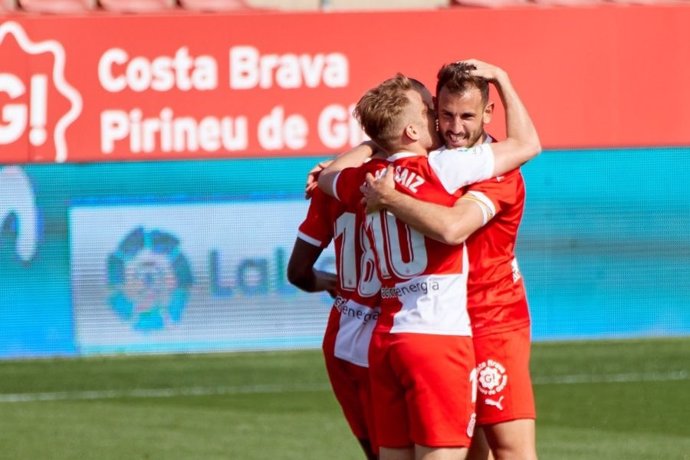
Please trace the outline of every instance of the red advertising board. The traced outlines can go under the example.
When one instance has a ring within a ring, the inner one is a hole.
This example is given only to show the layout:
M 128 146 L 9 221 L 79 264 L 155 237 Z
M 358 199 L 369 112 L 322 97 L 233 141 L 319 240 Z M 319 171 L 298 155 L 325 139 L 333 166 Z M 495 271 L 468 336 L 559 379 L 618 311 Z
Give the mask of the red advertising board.
M 135 161 L 262 156 L 320 155 L 340 152 L 364 138 L 351 114 L 352 106 L 366 89 L 401 70 L 433 87 L 436 72 L 443 63 L 473 56 L 505 67 L 530 110 L 546 148 L 690 145 L 690 6 L 649 7 L 612 5 L 593 8 L 456 9 L 402 12 L 212 14 L 40 16 L 24 15 L 0 19 L 0 163 L 49 162 Z M 503 132 L 500 110 L 492 129 L 499 137 Z

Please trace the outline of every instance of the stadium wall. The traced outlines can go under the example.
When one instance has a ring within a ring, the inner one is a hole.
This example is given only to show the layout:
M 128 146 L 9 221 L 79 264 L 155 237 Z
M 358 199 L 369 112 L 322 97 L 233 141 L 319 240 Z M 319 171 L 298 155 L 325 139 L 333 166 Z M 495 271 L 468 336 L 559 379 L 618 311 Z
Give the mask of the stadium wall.
M 210 351 L 318 347 L 330 301 L 326 296 L 299 293 L 285 281 L 285 265 L 307 203 L 301 197 L 305 172 L 317 161 L 360 142 L 363 137 L 349 116 L 350 108 L 365 89 L 400 70 L 432 85 L 439 64 L 465 57 L 478 57 L 506 67 L 532 113 L 547 151 L 524 168 L 529 197 L 517 254 L 528 288 L 536 340 L 690 334 L 690 237 L 690 193 L 679 180 L 690 172 L 689 88 L 690 6 L 644 7 L 611 5 L 592 8 L 465 9 L 407 12 L 39 16 L 19 15 L 0 19 L 0 117 L 0 358 L 130 352 Z M 330 252 L 320 262 L 326 269 L 333 262 Z M 497 121 L 491 130 L 501 136 L 504 127 Z

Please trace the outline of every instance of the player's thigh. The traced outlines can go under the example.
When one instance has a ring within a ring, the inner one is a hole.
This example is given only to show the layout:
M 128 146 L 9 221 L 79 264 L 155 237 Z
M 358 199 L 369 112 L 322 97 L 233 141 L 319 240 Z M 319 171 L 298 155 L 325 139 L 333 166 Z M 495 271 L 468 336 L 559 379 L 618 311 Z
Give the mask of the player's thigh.
M 389 457 L 395 459 L 396 450 L 412 450 L 414 443 L 410 436 L 409 421 L 405 389 L 401 384 L 397 374 L 391 365 L 390 355 L 393 344 L 396 339 L 395 334 L 381 333 L 373 333 L 369 353 L 369 370 L 375 434 L 378 445 L 387 449 Z
M 517 419 L 534 419 L 536 415 L 529 365 L 530 348 L 531 348 L 529 327 L 521 329 L 478 337 L 474 337 L 474 345 L 477 362 L 477 378 L 478 384 L 477 407 L 477 421 L 480 426 L 505 422 Z
M 391 365 L 405 390 L 411 437 L 416 445 L 436 447 L 469 447 L 474 425 L 473 379 L 474 367 L 474 354 L 471 338 L 467 337 L 424 334 L 409 334 L 401 333 L 393 345 L 391 353 Z
M 335 345 L 339 324 L 340 314 L 334 307 L 329 317 L 328 324 L 324 333 L 322 348 L 326 369 L 334 394 L 353 433 L 358 439 L 374 443 L 374 433 L 370 383 L 368 369 L 335 357 Z
M 476 427 L 472 439 L 466 460 L 494 460 L 493 456 L 492 456 L 489 445 L 482 427 Z
M 372 439 L 373 425 L 368 369 L 353 364 L 332 356 L 325 355 L 327 372 L 334 394 L 353 433 L 359 439 Z
M 519 419 L 490 425 L 487 425 L 482 427 L 496 459 L 497 460 L 510 460 L 514 459 L 525 460 L 537 460 L 536 447 L 535 424 L 534 419 Z
M 468 448 L 436 448 L 423 446 L 419 446 L 415 446 L 415 460 L 465 460 L 467 456 Z
M 415 453 L 413 448 L 404 448 L 400 449 L 396 448 L 381 448 L 379 455 L 379 460 L 414 460 Z

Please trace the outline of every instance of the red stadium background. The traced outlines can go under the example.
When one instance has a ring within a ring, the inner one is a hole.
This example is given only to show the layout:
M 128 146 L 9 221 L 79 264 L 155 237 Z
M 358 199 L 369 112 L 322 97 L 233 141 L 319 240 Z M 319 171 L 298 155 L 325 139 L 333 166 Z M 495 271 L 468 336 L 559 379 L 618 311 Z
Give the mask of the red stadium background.
M 629 147 L 690 145 L 690 27 L 690 6 L 601 6 L 592 8 L 507 8 L 495 10 L 466 8 L 429 11 L 386 12 L 115 15 L 98 13 L 75 16 L 16 15 L 0 22 L 0 163 L 86 162 L 320 155 L 339 152 L 361 141 L 362 135 L 348 114 L 364 90 L 401 70 L 433 86 L 440 64 L 473 56 L 506 68 L 535 119 L 545 148 Z M 492 131 L 502 135 L 502 114 L 498 113 Z

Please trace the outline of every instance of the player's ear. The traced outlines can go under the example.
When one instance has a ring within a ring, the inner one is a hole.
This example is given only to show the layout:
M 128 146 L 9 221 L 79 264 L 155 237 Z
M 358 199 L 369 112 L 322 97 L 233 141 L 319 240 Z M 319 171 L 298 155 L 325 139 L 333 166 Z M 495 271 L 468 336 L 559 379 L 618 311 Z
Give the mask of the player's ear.
M 404 129 L 403 134 L 410 139 L 410 140 L 415 141 L 419 139 L 419 132 L 417 128 L 414 124 L 411 123 L 406 125 Z
M 487 124 L 491 122 L 494 110 L 494 103 L 493 101 L 489 101 L 485 107 L 482 115 L 483 123 Z

